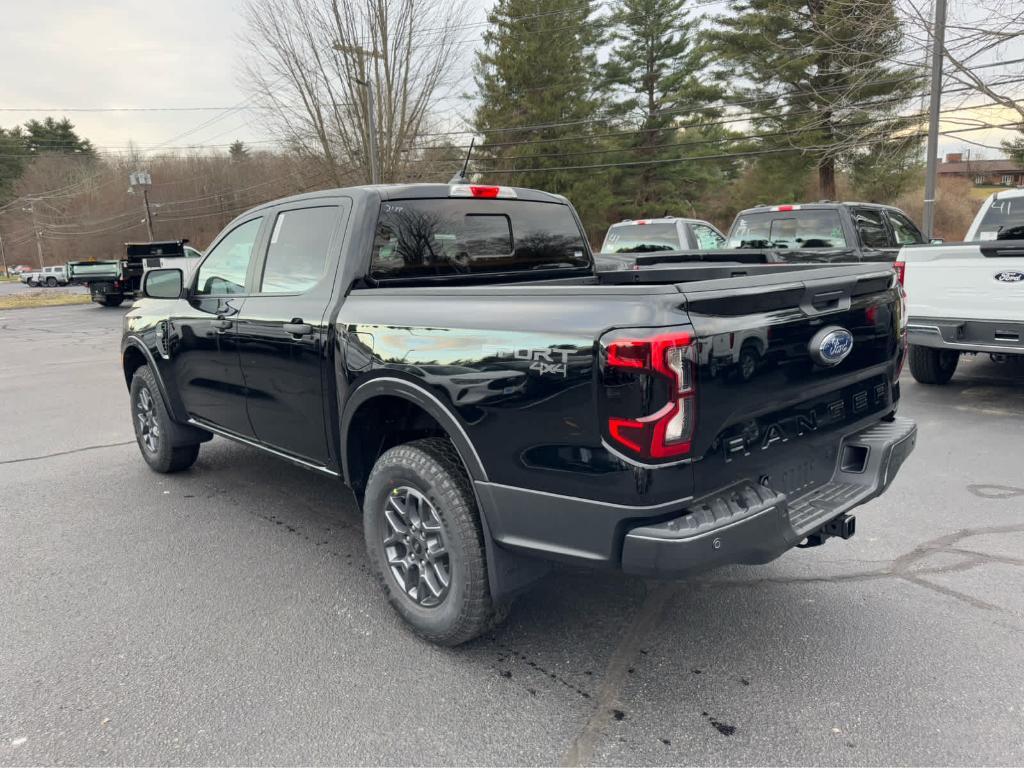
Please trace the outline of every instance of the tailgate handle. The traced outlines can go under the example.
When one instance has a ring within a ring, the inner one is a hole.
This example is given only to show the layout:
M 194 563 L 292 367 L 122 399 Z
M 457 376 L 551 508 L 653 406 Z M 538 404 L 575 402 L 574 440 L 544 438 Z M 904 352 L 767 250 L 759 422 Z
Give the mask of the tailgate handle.
M 845 293 L 841 290 L 835 290 L 818 293 L 813 295 L 811 304 L 816 309 L 822 310 L 827 309 L 837 308 L 841 299 L 844 297 Z

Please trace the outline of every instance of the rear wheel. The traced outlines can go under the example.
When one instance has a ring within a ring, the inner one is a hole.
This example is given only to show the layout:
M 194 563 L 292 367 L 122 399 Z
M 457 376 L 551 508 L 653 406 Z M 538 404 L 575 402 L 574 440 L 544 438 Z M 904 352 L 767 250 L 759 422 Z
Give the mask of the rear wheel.
M 920 383 L 936 385 L 943 385 L 949 382 L 957 367 L 960 355 L 957 351 L 911 345 L 909 352 L 909 363 L 912 376 Z
M 124 299 L 123 295 L 106 295 L 103 299 L 104 306 L 111 307 L 117 307 L 121 305 Z
M 49 287 L 56 287 L 58 283 L 57 279 L 53 276 L 46 278 L 46 285 Z
M 130 394 L 132 417 L 137 442 L 144 459 L 153 470 L 162 473 L 172 473 L 187 469 L 196 461 L 200 447 L 199 443 L 176 446 L 171 444 L 171 419 L 158 389 L 154 375 L 148 366 L 143 365 L 134 374 L 131 385 Z
M 490 596 L 484 542 L 475 500 L 468 476 L 449 440 L 441 438 L 429 438 L 394 447 L 380 456 L 369 477 L 364 502 L 364 529 L 369 558 L 392 605 L 417 633 L 435 643 L 452 646 L 468 641 L 492 627 L 497 615 Z

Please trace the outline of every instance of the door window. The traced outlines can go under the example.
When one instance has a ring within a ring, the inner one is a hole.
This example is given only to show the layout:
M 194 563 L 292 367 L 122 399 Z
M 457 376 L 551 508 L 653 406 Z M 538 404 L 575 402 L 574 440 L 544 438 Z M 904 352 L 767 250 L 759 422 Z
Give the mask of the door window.
M 883 249 L 892 247 L 884 221 L 880 211 L 869 209 L 857 209 L 854 214 L 856 227 L 863 246 L 870 249 Z
M 334 206 L 319 207 L 285 211 L 277 214 L 271 236 L 260 286 L 260 293 L 301 293 L 307 291 L 320 281 L 326 270 L 330 242 L 338 217 L 338 208 Z
M 210 252 L 199 268 L 195 285 L 195 293 L 201 295 L 243 294 L 246 289 L 246 276 L 251 259 L 255 242 L 259 232 L 262 218 L 255 218 L 238 226 L 222 239 Z
M 924 242 L 923 236 L 914 224 L 905 216 L 901 213 L 893 211 L 889 211 L 888 216 L 894 231 L 895 238 L 897 245 L 920 244 Z
M 694 224 L 692 229 L 697 248 L 703 250 L 710 250 L 719 249 L 723 247 L 725 240 L 723 236 L 709 226 L 701 224 Z

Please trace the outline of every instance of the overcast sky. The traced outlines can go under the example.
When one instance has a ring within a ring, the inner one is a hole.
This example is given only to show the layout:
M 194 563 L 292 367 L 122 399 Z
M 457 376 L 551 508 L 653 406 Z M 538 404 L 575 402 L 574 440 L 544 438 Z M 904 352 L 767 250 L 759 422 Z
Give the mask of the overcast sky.
M 8 0 L 4 5 L 0 50 L 0 108 L 48 108 L 46 112 L 0 111 L 0 126 L 7 127 L 49 114 L 69 117 L 85 137 L 102 149 L 123 150 L 130 140 L 145 148 L 168 142 L 173 146 L 193 144 L 226 144 L 237 138 L 257 145 L 266 138 L 253 112 L 73 112 L 70 108 L 115 107 L 233 107 L 246 98 L 236 81 L 241 46 L 238 41 L 239 3 L 232 0 Z M 989 131 L 964 134 L 965 138 L 996 146 L 1009 133 Z M 471 21 L 483 20 L 487 0 L 474 0 Z M 958 139 L 945 136 L 940 149 L 953 152 L 966 145 Z M 989 122 L 1006 121 L 989 112 Z M 948 123 L 943 130 L 965 127 Z M 997 152 L 974 148 L 993 157 Z M 196 131 L 197 126 L 212 120 L 211 124 Z

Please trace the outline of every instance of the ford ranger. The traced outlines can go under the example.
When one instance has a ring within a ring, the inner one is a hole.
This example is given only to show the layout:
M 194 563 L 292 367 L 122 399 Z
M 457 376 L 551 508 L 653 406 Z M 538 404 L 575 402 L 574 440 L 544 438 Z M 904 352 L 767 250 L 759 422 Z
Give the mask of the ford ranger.
M 152 269 L 143 280 L 144 296 L 126 316 L 121 355 L 135 432 L 143 459 L 157 472 L 183 471 L 196 461 L 201 444 L 215 434 L 260 449 L 348 485 L 362 506 L 368 558 L 394 608 L 421 636 L 452 646 L 475 637 L 498 620 L 509 600 L 560 561 L 651 577 L 676 578 L 728 563 L 766 563 L 795 546 L 813 546 L 856 531 L 850 510 L 885 491 L 915 444 L 916 426 L 896 413 L 904 351 L 904 301 L 890 264 L 752 266 L 745 275 L 721 264 L 598 274 L 580 222 L 566 198 L 528 189 L 467 184 L 419 184 L 350 188 L 306 194 L 261 205 L 236 218 L 218 237 L 187 280 L 180 269 Z M 710 364 L 718 338 L 759 339 L 757 366 L 744 377 Z

